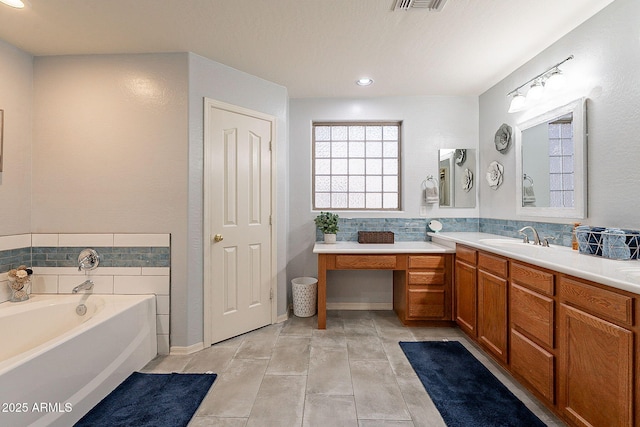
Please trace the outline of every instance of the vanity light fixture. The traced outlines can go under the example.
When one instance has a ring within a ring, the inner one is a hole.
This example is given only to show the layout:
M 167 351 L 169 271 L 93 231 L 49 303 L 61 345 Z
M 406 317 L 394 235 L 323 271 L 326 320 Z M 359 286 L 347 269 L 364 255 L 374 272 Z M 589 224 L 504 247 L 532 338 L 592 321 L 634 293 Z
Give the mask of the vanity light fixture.
M 566 79 L 562 71 L 558 68 L 554 68 L 549 75 L 546 81 L 545 86 L 552 90 L 558 89 L 564 86 Z
M 524 107 L 524 106 L 526 102 L 526 98 L 523 94 L 518 91 L 516 91 L 513 95 L 513 97 L 510 104 L 509 112 L 517 111 Z
M 540 79 L 536 79 L 531 85 L 529 90 L 526 96 L 530 99 L 536 100 L 541 98 L 544 92 L 544 84 Z
M 369 86 L 373 84 L 374 80 L 370 78 L 361 78 L 356 81 L 356 84 L 360 86 Z
M 518 111 L 523 108 L 527 99 L 531 99 L 535 100 L 541 98 L 544 92 L 546 87 L 553 90 L 560 88 L 564 82 L 564 76 L 559 68 L 564 63 L 574 58 L 571 54 L 570 56 L 536 76 L 530 79 L 507 94 L 508 97 L 512 97 L 508 112 L 513 112 Z M 529 89 L 526 95 L 519 91 L 529 85 Z
M 0 2 L 4 3 L 6 5 L 16 8 L 21 9 L 25 7 L 25 5 L 23 1 L 19 0 L 0 0 Z

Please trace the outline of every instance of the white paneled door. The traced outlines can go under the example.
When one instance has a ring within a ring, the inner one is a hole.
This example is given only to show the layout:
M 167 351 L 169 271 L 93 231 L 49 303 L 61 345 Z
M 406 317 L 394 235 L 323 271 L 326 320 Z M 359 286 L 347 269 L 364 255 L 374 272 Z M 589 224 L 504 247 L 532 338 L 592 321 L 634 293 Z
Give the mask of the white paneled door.
M 272 323 L 274 270 L 273 265 L 272 189 L 272 155 L 271 148 L 275 123 L 273 118 L 262 114 L 211 100 L 205 99 L 205 201 L 204 212 L 205 256 L 204 267 L 205 305 L 204 345 L 209 345 Z

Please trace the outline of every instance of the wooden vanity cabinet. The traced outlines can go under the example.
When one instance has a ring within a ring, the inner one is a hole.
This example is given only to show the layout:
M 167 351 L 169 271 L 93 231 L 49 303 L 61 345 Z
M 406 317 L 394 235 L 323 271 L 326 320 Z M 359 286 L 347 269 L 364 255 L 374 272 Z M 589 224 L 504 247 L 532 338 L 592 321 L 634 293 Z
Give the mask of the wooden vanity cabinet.
M 449 254 L 407 254 L 406 259 L 406 270 L 400 270 L 394 271 L 394 309 L 404 325 L 418 325 L 427 322 L 452 321 L 453 304 L 452 297 L 452 272 L 453 256 Z
M 543 403 L 571 426 L 582 427 L 640 427 L 640 312 L 639 295 L 563 274 L 516 260 L 457 244 L 456 249 L 455 274 L 455 319 L 460 328 L 500 362 L 522 384 L 537 396 Z
M 466 334 L 475 338 L 477 338 L 477 250 L 461 245 L 456 245 L 455 278 L 454 286 L 455 290 L 455 320 L 457 324 Z
M 478 303 L 477 307 L 478 319 L 478 342 L 496 358 L 504 364 L 508 363 L 508 326 L 507 305 L 508 287 L 507 283 L 508 265 L 507 259 L 499 256 L 479 251 L 478 256 L 477 274 L 478 292 Z
M 638 362 L 633 360 L 637 353 L 634 348 L 634 313 L 637 302 L 633 295 L 602 288 L 595 284 L 575 278 L 559 276 L 559 331 L 558 408 L 562 415 L 576 426 L 604 426 L 613 427 L 638 425 L 637 407 L 634 416 L 634 401 L 639 390 L 634 374 Z
M 556 362 L 555 339 L 555 276 L 553 272 L 512 260 L 510 264 L 509 297 L 509 310 L 510 328 L 509 346 L 510 368 L 515 377 L 541 399 L 552 405 L 555 404 L 555 372 Z

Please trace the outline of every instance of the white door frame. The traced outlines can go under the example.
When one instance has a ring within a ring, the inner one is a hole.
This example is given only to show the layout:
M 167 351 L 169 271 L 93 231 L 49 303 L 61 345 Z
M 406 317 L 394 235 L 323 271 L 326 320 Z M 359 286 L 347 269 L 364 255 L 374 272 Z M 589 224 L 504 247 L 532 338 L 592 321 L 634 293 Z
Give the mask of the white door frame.
M 276 174 L 277 170 L 276 153 L 276 120 L 274 116 L 204 97 L 204 124 L 203 128 L 204 160 L 204 179 L 203 183 L 204 201 L 203 217 L 204 223 L 203 229 L 204 233 L 203 240 L 204 253 L 203 274 L 203 314 L 204 324 L 203 343 L 205 348 L 212 344 L 212 315 L 211 317 L 213 291 L 212 287 L 211 266 L 210 258 L 211 254 L 212 233 L 211 226 L 212 214 L 209 209 L 211 192 L 207 185 L 211 181 L 208 151 L 210 146 L 208 142 L 210 138 L 209 130 L 210 108 L 216 108 L 265 120 L 271 122 L 271 175 L 270 179 L 271 191 L 271 225 L 270 229 L 271 249 L 270 275 L 271 301 L 271 324 L 276 323 L 277 319 L 277 239 L 276 202 Z

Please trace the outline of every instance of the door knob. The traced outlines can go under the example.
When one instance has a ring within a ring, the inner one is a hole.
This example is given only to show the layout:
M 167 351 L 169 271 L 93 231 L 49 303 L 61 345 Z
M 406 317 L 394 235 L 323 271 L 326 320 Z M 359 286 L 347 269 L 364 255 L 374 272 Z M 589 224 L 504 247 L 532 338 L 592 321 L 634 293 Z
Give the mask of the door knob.
M 213 239 L 215 243 L 216 242 L 219 242 L 223 240 L 223 238 L 222 234 L 216 234 Z

